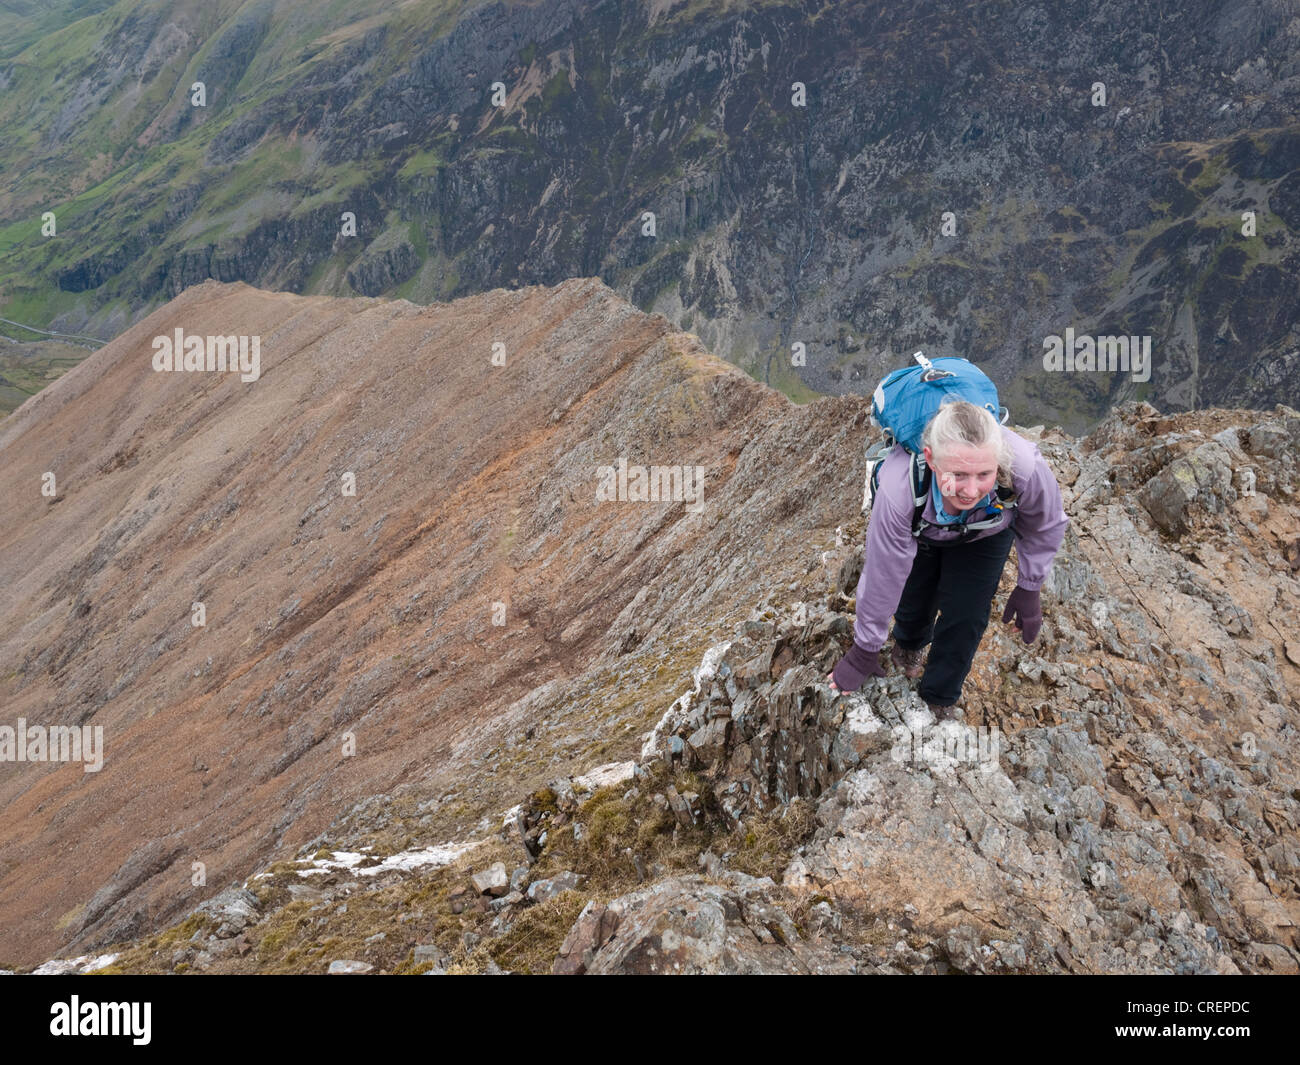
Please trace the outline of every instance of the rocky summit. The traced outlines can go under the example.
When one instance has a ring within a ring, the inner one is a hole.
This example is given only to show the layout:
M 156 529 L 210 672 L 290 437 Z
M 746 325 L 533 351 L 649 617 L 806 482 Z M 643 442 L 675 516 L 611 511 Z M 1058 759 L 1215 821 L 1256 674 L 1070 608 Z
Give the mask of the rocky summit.
M 2 724 L 101 736 L 99 769 L 34 756 L 0 764 L 0 964 L 19 971 L 413 973 L 809 972 L 814 973 L 1297 973 L 1300 787 L 1294 752 L 1300 716 L 1300 414 L 1290 408 L 1163 413 L 1147 403 L 1124 403 L 1085 436 L 1023 426 L 1059 479 L 1071 526 L 1044 590 L 1043 632 L 1031 646 L 998 620 L 1016 570 L 1009 563 L 960 705 L 939 723 L 900 673 L 836 695 L 825 676 L 849 644 L 866 521 L 859 513 L 864 451 L 878 439 L 859 396 L 794 405 L 591 278 L 434 304 L 292 296 L 213 282 L 191 288 L 46 388 L 0 425 L 4 610 L 0 623 Z M 260 375 L 156 372 L 153 341 L 183 334 L 260 336 Z

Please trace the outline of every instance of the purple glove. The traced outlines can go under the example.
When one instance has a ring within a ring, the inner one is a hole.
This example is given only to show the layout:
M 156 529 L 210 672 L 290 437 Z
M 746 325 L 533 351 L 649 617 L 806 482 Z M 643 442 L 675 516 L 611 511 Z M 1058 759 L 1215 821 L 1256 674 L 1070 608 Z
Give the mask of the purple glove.
M 836 665 L 832 674 L 835 685 L 842 692 L 852 692 L 857 690 L 868 676 L 885 677 L 885 672 L 879 662 L 879 651 L 865 651 L 855 643 Z
M 1039 633 L 1042 620 L 1039 590 L 1030 590 L 1017 586 L 1009 596 L 1002 620 L 1008 623 L 1016 615 L 1016 628 L 1021 630 L 1023 641 L 1027 644 L 1033 643 Z

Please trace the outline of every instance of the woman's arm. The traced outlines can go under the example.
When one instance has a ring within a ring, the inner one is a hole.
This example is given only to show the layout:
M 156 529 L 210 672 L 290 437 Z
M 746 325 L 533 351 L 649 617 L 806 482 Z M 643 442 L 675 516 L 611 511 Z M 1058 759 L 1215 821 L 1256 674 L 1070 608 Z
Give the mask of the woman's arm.
M 1064 511 L 1058 482 L 1036 445 L 1032 445 L 1033 465 L 1020 489 L 1015 520 L 1017 539 L 1018 573 L 1017 586 L 1032 591 L 1039 590 L 1062 543 L 1069 520 Z
M 889 619 L 898 606 L 917 551 L 917 543 L 911 532 L 913 512 L 910 482 L 910 458 L 903 449 L 897 448 L 881 467 L 878 490 L 869 519 L 865 545 L 863 570 L 857 586 L 854 642 L 865 651 L 879 651 L 887 636 Z
M 878 655 L 887 634 L 889 618 L 897 608 L 917 550 L 916 542 L 911 533 L 912 510 L 909 495 L 907 512 L 901 511 L 897 502 L 903 489 L 898 483 L 899 464 L 896 459 L 891 470 L 887 459 L 880 472 L 880 482 L 869 520 L 864 553 L 864 565 L 857 587 L 854 645 L 827 678 L 834 691 L 856 691 L 867 676 L 885 676 Z M 910 480 L 910 462 L 903 455 L 902 475 Z

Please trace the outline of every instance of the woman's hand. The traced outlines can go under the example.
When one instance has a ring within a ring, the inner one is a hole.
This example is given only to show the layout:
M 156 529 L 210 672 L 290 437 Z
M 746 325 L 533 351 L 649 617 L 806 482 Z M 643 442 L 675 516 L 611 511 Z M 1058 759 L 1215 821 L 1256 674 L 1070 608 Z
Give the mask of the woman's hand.
M 1021 631 L 1023 642 L 1029 644 L 1033 642 L 1039 633 L 1042 619 L 1040 597 L 1040 591 L 1027 589 L 1017 586 L 1009 596 L 1002 620 L 1009 624 L 1015 618 L 1014 627 Z
M 854 644 L 835 666 L 828 678 L 832 690 L 838 694 L 856 691 L 868 676 L 886 677 L 886 673 L 879 663 L 879 651 L 866 651 Z

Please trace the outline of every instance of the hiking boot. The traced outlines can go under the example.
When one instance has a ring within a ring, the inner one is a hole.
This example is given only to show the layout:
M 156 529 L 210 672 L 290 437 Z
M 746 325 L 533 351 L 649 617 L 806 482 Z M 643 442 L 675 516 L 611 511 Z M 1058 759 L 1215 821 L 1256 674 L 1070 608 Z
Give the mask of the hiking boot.
M 940 705 L 932 703 L 927 700 L 926 704 L 933 714 L 937 722 L 954 719 L 954 714 L 955 704 Z
M 924 671 L 925 649 L 908 650 L 895 645 L 892 650 L 891 657 L 893 662 L 904 674 L 908 679 L 915 679 L 921 676 Z

